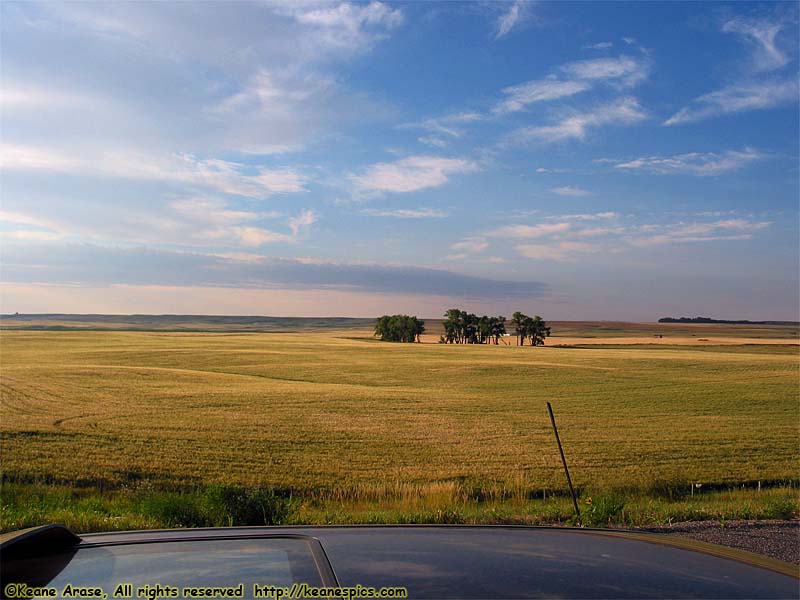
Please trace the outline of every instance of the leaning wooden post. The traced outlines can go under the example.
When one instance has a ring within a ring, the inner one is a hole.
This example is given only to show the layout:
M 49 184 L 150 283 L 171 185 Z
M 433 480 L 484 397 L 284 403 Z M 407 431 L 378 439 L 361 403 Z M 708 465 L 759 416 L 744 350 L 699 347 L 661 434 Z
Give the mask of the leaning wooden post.
M 547 406 L 551 422 L 557 443 L 569 487 L 572 497 L 575 511 L 577 519 L 580 521 L 580 512 L 576 496 L 571 479 L 567 464 L 558 432 L 551 404 L 547 401 Z

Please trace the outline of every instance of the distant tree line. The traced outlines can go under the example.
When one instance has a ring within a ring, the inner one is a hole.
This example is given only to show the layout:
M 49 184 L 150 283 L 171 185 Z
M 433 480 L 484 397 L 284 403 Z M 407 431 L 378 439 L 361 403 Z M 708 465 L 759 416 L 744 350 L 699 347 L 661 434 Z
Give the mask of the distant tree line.
M 658 320 L 659 323 L 685 323 L 708 324 L 732 324 L 755 325 L 798 325 L 799 323 L 795 321 L 760 321 L 738 320 L 722 320 L 705 317 L 683 317 L 679 318 L 669 317 L 663 317 Z
M 403 342 L 411 343 L 419 341 L 419 337 L 425 330 L 424 321 L 420 320 L 415 316 L 401 315 L 383 315 L 377 319 L 375 327 L 375 336 L 379 336 L 382 341 Z
M 440 337 L 440 343 L 471 344 L 498 344 L 500 338 L 507 335 L 505 316 L 479 316 L 453 307 L 445 312 L 443 325 L 446 332 Z M 519 345 L 524 345 L 526 340 L 530 340 L 530 345 L 535 346 L 544 345 L 545 338 L 550 335 L 550 329 L 540 316 L 530 317 L 518 311 L 514 313 L 509 323 L 512 327 Z

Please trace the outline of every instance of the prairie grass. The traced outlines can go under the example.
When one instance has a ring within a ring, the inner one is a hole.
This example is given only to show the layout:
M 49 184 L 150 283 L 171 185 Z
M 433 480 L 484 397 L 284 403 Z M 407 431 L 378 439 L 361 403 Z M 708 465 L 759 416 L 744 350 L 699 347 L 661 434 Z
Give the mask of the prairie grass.
M 706 489 L 759 481 L 797 481 L 799 412 L 798 346 L 535 348 L 378 343 L 335 332 L 269 334 L 55 331 L 2 331 L 0 418 L 4 496 L 9 485 L 93 490 L 99 502 L 145 481 L 160 493 L 186 493 L 217 485 L 276 490 L 302 502 L 285 519 L 390 519 L 518 519 L 559 519 L 566 515 L 563 476 L 544 402 L 552 402 L 573 477 L 581 493 L 619 488 L 628 498 L 616 517 L 646 522 L 650 503 L 667 502 L 672 509 L 695 515 L 691 498 L 650 497 L 647 490 L 661 482 L 703 483 Z M 130 508 L 98 517 L 97 528 L 158 526 L 152 512 Z M 32 506 L 25 518 L 51 520 L 81 495 L 37 514 Z M 764 504 L 766 489 L 751 511 L 762 515 L 774 509 Z M 3 528 L 22 522 L 8 516 L 4 497 Z M 669 514 L 653 504 L 653 516 L 670 519 Z M 785 492 L 796 507 L 794 491 Z
M 800 498 L 795 485 L 756 490 L 732 489 L 702 493 L 674 502 L 635 491 L 599 490 L 596 494 L 585 493 L 580 500 L 581 520 L 575 518 L 571 499 L 565 495 L 551 495 L 544 498 L 510 498 L 503 500 L 475 500 L 462 493 L 421 495 L 412 497 L 383 497 L 370 500 L 336 499 L 320 495 L 284 496 L 269 490 L 222 486 L 166 491 L 155 489 L 147 484 L 112 489 L 83 488 L 54 484 L 6 483 L 0 489 L 0 530 L 7 531 L 49 523 L 60 523 L 79 533 L 102 531 L 181 527 L 249 525 L 400 524 L 461 524 L 582 525 L 596 527 L 643 527 L 687 521 L 709 520 L 725 522 L 740 519 L 793 519 L 800 516 Z

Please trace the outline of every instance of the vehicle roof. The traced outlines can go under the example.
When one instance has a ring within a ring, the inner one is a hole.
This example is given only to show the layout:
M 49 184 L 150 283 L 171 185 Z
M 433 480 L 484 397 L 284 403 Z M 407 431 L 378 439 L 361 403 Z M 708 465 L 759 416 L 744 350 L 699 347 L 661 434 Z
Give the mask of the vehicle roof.
M 703 543 L 621 531 L 509 526 L 299 526 L 145 531 L 83 535 L 79 549 L 98 545 L 166 542 L 170 540 L 244 538 L 286 534 L 303 535 L 319 539 L 341 585 L 401 586 L 409 589 L 410 597 L 518 597 L 522 596 L 615 597 L 785 598 L 799 596 L 796 566 L 744 552 Z

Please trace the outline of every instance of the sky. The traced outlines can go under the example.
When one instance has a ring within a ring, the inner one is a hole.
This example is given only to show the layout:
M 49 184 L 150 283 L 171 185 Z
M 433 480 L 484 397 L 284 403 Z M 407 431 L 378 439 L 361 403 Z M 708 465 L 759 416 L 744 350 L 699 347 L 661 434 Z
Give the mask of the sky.
M 797 3 L 412 2 L 301 2 L 210 3 L 0 3 L 0 312 L 233 314 L 303 316 L 368 316 L 403 312 L 433 319 L 454 305 L 481 314 L 510 314 L 516 310 L 554 320 L 654 320 L 664 316 L 800 320 L 798 50 Z

